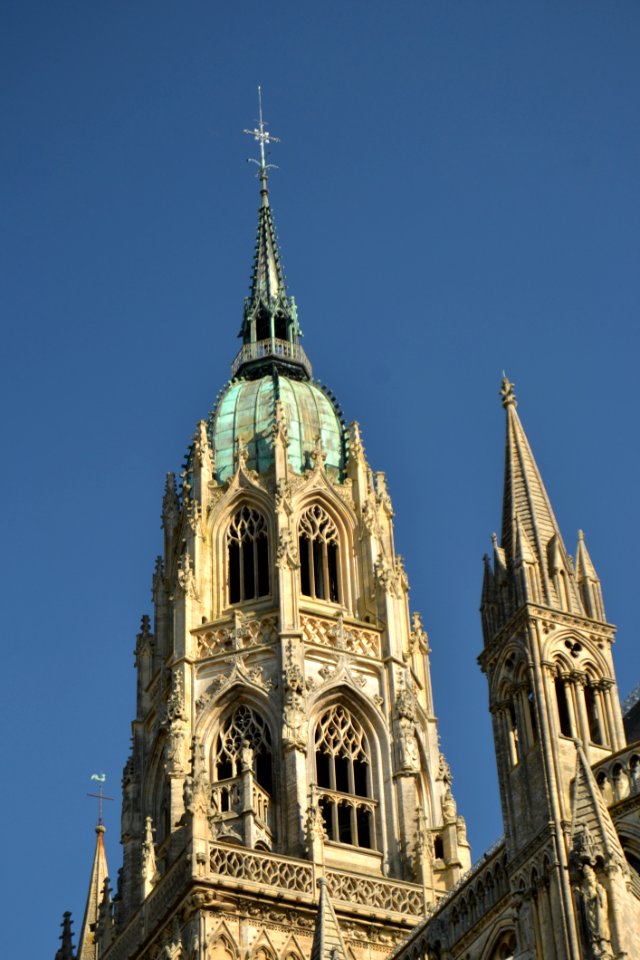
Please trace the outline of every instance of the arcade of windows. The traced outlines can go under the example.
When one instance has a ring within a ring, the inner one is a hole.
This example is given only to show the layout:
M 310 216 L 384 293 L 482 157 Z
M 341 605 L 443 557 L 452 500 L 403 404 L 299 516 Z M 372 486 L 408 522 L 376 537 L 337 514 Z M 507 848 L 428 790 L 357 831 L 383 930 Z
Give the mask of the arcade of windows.
M 328 840 L 369 849 L 375 849 L 374 816 L 376 804 L 372 799 L 371 768 L 371 755 L 367 737 L 357 720 L 341 705 L 336 705 L 322 715 L 317 725 L 315 735 L 315 753 L 318 802 Z
M 258 599 L 269 595 L 271 587 L 270 583 L 269 544 L 267 522 L 263 514 L 249 505 L 243 505 L 232 517 L 227 533 L 228 581 L 229 603 L 234 604 Z M 339 536 L 335 523 L 319 504 L 314 504 L 305 511 L 299 521 L 298 536 L 300 564 L 300 588 L 303 595 L 316 599 L 340 603 Z

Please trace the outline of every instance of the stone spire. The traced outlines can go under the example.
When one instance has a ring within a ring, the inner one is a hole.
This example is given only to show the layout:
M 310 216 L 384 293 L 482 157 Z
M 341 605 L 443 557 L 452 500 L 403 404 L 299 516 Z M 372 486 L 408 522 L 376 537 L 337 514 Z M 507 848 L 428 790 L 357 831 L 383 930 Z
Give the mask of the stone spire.
M 348 955 L 345 946 L 327 888 L 327 881 L 323 878 L 319 878 L 318 883 L 320 891 L 318 911 L 310 960 L 347 960 Z
M 70 912 L 66 911 L 63 915 L 62 928 L 62 932 L 60 937 L 61 943 L 60 947 L 56 953 L 55 960 L 75 960 L 75 955 L 73 950 L 72 933 L 71 927 L 72 921 Z
M 587 548 L 583 531 L 578 530 L 578 543 L 576 555 L 576 578 L 585 610 L 588 616 L 605 622 L 605 613 L 601 585 Z
M 543 604 L 582 613 L 582 607 L 570 559 L 568 555 L 538 467 L 516 409 L 517 405 L 513 384 L 504 375 L 501 390 L 502 403 L 507 415 L 505 470 L 501 544 L 510 573 L 523 565 L 535 565 L 538 576 L 526 584 L 525 598 Z
M 104 841 L 105 827 L 100 821 L 95 828 L 96 836 L 96 842 L 85 911 L 80 933 L 77 960 L 98 960 L 98 945 L 95 939 L 95 931 L 99 916 L 100 903 L 102 898 L 105 880 L 108 876 L 108 869 Z

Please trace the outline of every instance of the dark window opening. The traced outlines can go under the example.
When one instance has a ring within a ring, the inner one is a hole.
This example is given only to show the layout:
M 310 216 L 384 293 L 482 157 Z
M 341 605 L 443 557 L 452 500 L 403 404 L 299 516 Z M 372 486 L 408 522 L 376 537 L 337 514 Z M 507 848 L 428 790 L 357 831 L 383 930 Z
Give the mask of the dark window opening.
M 337 808 L 338 818 L 338 830 L 340 842 L 347 844 L 353 844 L 354 840 L 352 832 L 351 813 L 352 811 L 350 806 L 340 803 Z
M 241 581 L 240 574 L 240 548 L 238 544 L 230 541 L 228 554 L 229 556 L 229 599 L 232 604 L 239 602 L 241 598 L 241 590 L 240 585 Z
M 370 796 L 368 782 L 368 764 L 359 759 L 355 759 L 353 763 L 354 785 L 354 790 L 355 794 L 362 797 L 366 797 Z
M 258 315 L 256 323 L 256 338 L 258 341 L 271 338 L 270 319 L 270 315 L 266 310 L 261 310 Z
M 372 848 L 371 832 L 371 811 L 360 808 L 356 810 L 357 830 L 357 836 L 358 846 L 370 849 Z
M 299 534 L 300 584 L 302 594 L 318 599 L 340 602 L 338 534 L 334 523 L 321 507 L 317 504 L 307 510 L 300 520 Z
M 436 859 L 444 859 L 444 845 L 442 837 L 438 834 L 434 839 L 434 855 Z
M 316 773 L 318 786 L 325 787 L 331 789 L 332 785 L 330 775 L 330 756 L 326 753 L 318 752 L 316 755 Z
M 258 753 L 255 758 L 255 774 L 258 784 L 264 788 L 268 794 L 272 794 L 272 770 L 271 755 L 268 753 Z
M 590 739 L 594 744 L 601 745 L 604 743 L 598 709 L 598 699 L 597 694 L 592 686 L 588 685 L 584 689 L 585 704 L 588 721 Z
M 350 762 L 348 758 L 344 756 L 337 756 L 334 758 L 335 780 L 335 789 L 340 792 L 348 793 L 352 792 L 350 788 L 349 777 Z
M 245 505 L 233 516 L 227 535 L 228 557 L 229 603 L 233 604 L 248 600 L 252 600 L 269 594 L 270 587 L 269 568 L 269 552 L 266 520 L 262 514 Z
M 287 322 L 286 318 L 282 315 L 277 315 L 275 318 L 275 337 L 283 340 L 287 340 Z
M 555 678 L 555 688 L 559 723 L 561 735 L 572 736 L 571 721 L 567 696 L 567 692 L 564 680 L 560 677 Z
M 527 700 L 529 713 L 532 741 L 535 742 L 537 737 L 537 730 L 535 704 L 534 697 L 532 691 L 529 691 L 527 695 Z

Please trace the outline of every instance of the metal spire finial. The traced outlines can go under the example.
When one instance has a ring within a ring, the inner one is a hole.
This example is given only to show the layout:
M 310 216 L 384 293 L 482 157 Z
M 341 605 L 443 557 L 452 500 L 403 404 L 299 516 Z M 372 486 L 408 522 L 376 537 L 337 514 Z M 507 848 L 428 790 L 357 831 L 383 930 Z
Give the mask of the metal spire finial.
M 268 170 L 276 167 L 272 164 L 267 164 L 265 147 L 274 142 L 280 142 L 279 138 L 273 135 L 266 129 L 262 109 L 261 87 L 259 84 L 258 89 L 259 115 L 257 128 L 251 129 L 244 129 L 244 133 L 252 136 L 259 143 L 260 149 L 260 159 L 250 158 L 248 162 L 254 163 L 259 167 L 258 176 L 261 181 L 261 192 L 263 196 L 263 203 L 268 204 L 267 182 Z
M 99 783 L 98 793 L 87 793 L 87 796 L 98 799 L 99 803 L 98 823 L 96 829 L 96 831 L 104 832 L 104 827 L 102 815 L 102 806 L 104 800 L 114 800 L 114 798 L 103 794 L 103 786 L 106 780 L 106 776 L 104 773 L 98 774 L 95 773 L 91 775 L 91 780 Z

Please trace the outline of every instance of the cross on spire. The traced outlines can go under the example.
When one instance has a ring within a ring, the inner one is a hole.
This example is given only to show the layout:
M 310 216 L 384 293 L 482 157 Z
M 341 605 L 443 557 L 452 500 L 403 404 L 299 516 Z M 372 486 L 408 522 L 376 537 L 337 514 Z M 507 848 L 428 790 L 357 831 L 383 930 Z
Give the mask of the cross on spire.
M 115 798 L 103 794 L 103 786 L 106 780 L 106 776 L 104 773 L 100 774 L 94 774 L 91 775 L 91 780 L 97 781 L 99 785 L 98 789 L 98 793 L 87 793 L 87 796 L 98 800 L 98 826 L 103 826 L 103 819 L 102 815 L 103 801 L 108 800 L 113 801 Z
M 266 129 L 262 109 L 261 87 L 259 84 L 258 89 L 259 115 L 257 128 L 249 129 L 244 129 L 244 133 L 252 136 L 259 143 L 260 153 L 260 159 L 249 158 L 249 162 L 255 163 L 259 168 L 258 175 L 261 181 L 261 191 L 263 195 L 263 201 L 265 204 L 267 173 L 268 169 L 274 168 L 274 165 L 266 163 L 266 152 L 265 147 L 274 142 L 280 142 L 279 138 L 273 135 Z

